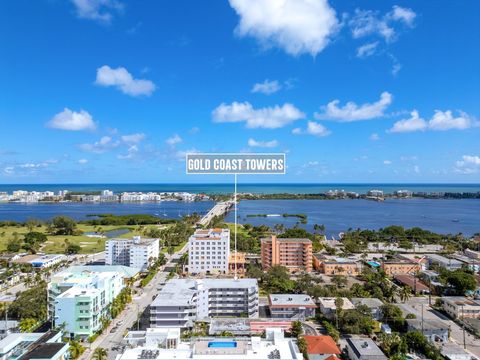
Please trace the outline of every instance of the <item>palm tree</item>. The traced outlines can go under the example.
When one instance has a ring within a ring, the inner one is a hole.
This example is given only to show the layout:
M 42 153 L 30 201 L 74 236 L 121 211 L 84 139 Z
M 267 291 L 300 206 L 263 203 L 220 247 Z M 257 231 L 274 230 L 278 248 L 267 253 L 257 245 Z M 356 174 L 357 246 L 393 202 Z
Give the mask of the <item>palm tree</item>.
M 69 344 L 69 350 L 71 358 L 75 360 L 75 359 L 79 358 L 81 354 L 85 351 L 85 348 L 77 341 L 72 340 Z
M 98 360 L 106 360 L 108 355 L 108 351 L 106 349 L 99 347 L 95 349 L 93 355 L 93 359 Z
M 403 286 L 399 292 L 399 294 L 400 300 L 404 303 L 408 300 L 410 299 L 411 295 L 411 291 L 409 287 L 405 286 L 404 288 Z

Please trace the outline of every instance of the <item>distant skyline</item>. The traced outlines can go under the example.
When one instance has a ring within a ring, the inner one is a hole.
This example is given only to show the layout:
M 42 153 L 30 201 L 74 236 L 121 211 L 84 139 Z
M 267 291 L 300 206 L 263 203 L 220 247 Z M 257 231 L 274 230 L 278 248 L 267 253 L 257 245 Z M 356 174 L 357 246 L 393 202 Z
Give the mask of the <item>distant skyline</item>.
M 76 0 L 0 1 L 0 34 L 3 40 L 0 61 L 0 184 L 73 183 L 223 183 L 231 181 L 231 176 L 185 176 L 185 152 L 287 152 L 287 174 L 283 176 L 242 176 L 239 180 L 251 183 L 259 182 L 356 184 L 363 183 L 480 183 L 480 3 L 476 1 L 415 1 L 237 0 L 208 2 L 188 1 Z

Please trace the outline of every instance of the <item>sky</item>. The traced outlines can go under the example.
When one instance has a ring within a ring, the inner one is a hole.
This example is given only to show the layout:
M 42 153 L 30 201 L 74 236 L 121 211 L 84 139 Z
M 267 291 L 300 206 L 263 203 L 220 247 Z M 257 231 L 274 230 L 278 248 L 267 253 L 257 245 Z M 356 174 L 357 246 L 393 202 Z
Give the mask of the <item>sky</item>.
M 207 1 L 101 0 L 7 0 L 0 3 L 0 183 L 151 183 L 228 182 L 232 176 L 185 175 L 185 156 L 189 152 L 286 152 L 287 170 L 285 175 L 240 176 L 239 181 L 251 182 L 370 183 L 480 183 L 480 2 L 473 0 L 451 1 L 251 0 Z

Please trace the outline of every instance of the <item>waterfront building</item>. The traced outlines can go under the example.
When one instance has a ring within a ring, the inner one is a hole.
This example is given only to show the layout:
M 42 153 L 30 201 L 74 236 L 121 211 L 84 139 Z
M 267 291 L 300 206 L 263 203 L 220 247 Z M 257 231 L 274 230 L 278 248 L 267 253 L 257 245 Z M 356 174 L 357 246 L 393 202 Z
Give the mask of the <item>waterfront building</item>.
M 460 296 L 448 296 L 446 297 L 441 297 L 442 304 L 442 308 L 450 317 L 454 319 L 471 318 L 480 318 L 480 300 L 475 300 Z
M 15 359 L 22 360 L 26 359 L 35 360 L 65 360 L 69 359 L 69 344 L 62 342 L 62 333 L 58 331 L 50 331 L 46 333 L 15 333 L 9 335 L 0 341 L 0 360 Z
M 150 327 L 176 327 L 187 328 L 193 326 L 193 321 L 218 317 L 237 317 L 258 318 L 258 285 L 256 279 L 201 279 L 172 279 L 166 283 L 150 306 Z
M 332 297 L 328 298 L 318 298 L 320 312 L 327 318 L 329 319 L 333 319 L 337 313 L 336 298 Z M 351 310 L 356 308 L 348 298 L 340 298 L 343 300 L 342 309 L 343 310 Z
M 312 272 L 312 241 L 306 238 L 277 238 L 274 234 L 270 237 L 261 239 L 261 258 L 263 270 L 267 270 L 273 266 L 279 265 L 287 267 L 292 272 L 303 271 L 308 272 Z
M 435 264 L 448 270 L 451 271 L 459 269 L 463 266 L 463 263 L 460 261 L 442 256 L 437 254 L 428 254 L 426 255 L 429 261 L 429 265 Z
M 363 337 L 352 337 L 346 339 L 346 344 L 348 357 L 352 360 L 386 360 L 388 359 L 385 355 L 372 339 Z
M 121 273 L 114 271 L 102 271 L 103 266 L 98 266 L 98 271 L 82 270 L 81 267 L 71 268 L 65 270 L 52 276 L 48 287 L 48 300 L 49 314 L 55 326 L 65 325 L 65 332 L 70 336 L 78 336 L 84 338 L 92 335 L 102 327 L 101 318 L 108 315 L 108 310 L 110 305 L 119 294 L 124 287 L 123 277 Z
M 269 294 L 268 300 L 271 318 L 276 319 L 281 319 L 304 320 L 315 316 L 315 310 L 317 306 L 310 296 L 303 294 Z
M 369 190 L 367 193 L 367 197 L 373 198 L 377 198 L 380 199 L 384 197 L 384 192 L 382 190 L 378 190 L 374 189 L 373 190 Z
M 189 273 L 198 274 L 203 274 L 220 273 L 224 274 L 228 273 L 229 267 L 230 245 L 230 229 L 225 229 L 216 228 L 214 229 L 202 229 L 196 230 L 194 234 L 189 238 L 188 248 L 189 258 L 188 269 Z
M 142 271 L 146 271 L 150 264 L 159 257 L 159 239 L 143 239 L 139 236 L 135 236 L 130 239 L 121 239 L 119 238 L 106 241 L 105 246 L 105 261 L 107 265 L 122 265 L 140 269 Z
M 421 265 L 417 262 L 406 261 L 396 260 L 390 261 L 384 261 L 380 264 L 382 269 L 386 274 L 387 276 L 404 275 L 414 275 L 421 271 Z
M 211 337 L 209 338 L 193 338 L 189 340 L 180 340 L 179 336 L 173 341 L 160 341 L 152 344 L 138 347 L 128 348 L 123 353 L 118 355 L 116 360 L 160 359 L 175 359 L 179 360 L 194 359 L 223 360 L 227 359 L 236 360 L 266 360 L 271 359 L 294 360 L 303 360 L 303 354 L 299 351 L 295 338 L 284 338 L 284 332 L 280 329 L 267 329 L 265 338 L 258 337 L 220 338 Z M 163 340 L 161 335 L 157 338 Z
M 334 340 L 331 336 L 325 335 L 305 335 L 303 337 L 307 345 L 307 352 L 309 360 L 338 360 L 340 355 L 341 355 L 341 351 L 336 344 Z

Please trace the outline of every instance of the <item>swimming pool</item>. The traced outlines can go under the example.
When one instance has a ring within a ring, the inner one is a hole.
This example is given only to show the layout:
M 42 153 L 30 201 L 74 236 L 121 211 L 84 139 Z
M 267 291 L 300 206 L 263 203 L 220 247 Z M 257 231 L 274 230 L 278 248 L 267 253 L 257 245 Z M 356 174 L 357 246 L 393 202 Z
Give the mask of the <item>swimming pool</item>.
M 211 348 L 236 348 L 237 346 L 237 342 L 233 341 L 212 341 L 208 343 L 208 347 Z

